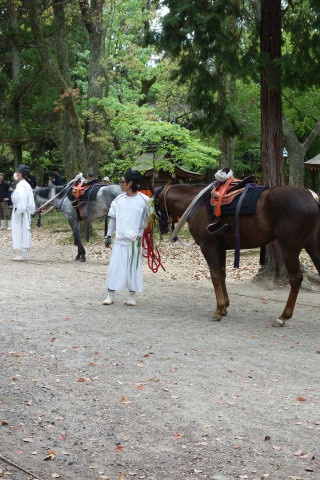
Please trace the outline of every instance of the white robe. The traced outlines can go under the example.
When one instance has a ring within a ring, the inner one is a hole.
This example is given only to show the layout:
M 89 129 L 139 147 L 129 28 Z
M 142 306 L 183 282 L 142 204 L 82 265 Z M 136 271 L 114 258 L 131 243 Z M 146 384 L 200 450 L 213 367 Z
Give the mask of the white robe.
M 12 236 L 13 249 L 24 250 L 29 250 L 31 247 L 31 216 L 35 211 L 35 205 L 33 192 L 31 187 L 26 180 L 22 179 L 17 185 L 15 190 L 12 193 L 11 200 L 12 198 L 13 208 L 11 220 Z
M 127 288 L 131 291 L 142 291 L 143 287 L 142 266 L 142 253 L 141 240 L 146 223 L 150 213 L 149 197 L 139 192 L 136 196 L 131 197 L 124 193 L 118 196 L 112 203 L 108 214 L 111 218 L 107 235 L 111 236 L 115 229 L 116 233 L 111 255 L 107 279 L 107 288 L 110 290 L 119 290 Z

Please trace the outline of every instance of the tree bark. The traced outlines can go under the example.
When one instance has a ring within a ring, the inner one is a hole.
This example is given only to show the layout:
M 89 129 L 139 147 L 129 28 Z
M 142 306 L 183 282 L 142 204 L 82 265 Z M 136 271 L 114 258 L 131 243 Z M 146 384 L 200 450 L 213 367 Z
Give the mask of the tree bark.
M 106 29 L 103 17 L 103 10 L 104 0 L 91 0 L 89 8 L 88 0 L 79 0 L 79 4 L 83 21 L 89 36 L 90 52 L 88 79 L 87 108 L 89 113 L 86 121 L 85 136 L 85 144 L 88 161 L 88 167 L 94 174 L 98 175 L 101 155 L 101 140 L 103 124 L 103 109 L 99 104 L 99 100 L 103 98 L 106 87 L 105 71 L 102 63 L 104 59 L 105 49 L 105 45 Z
M 63 73 L 59 67 L 62 62 L 65 66 L 63 59 L 59 57 L 59 65 L 50 53 L 48 46 L 40 30 L 36 0 L 28 0 L 29 6 L 29 15 L 30 25 L 37 48 L 47 70 L 51 78 L 61 93 L 61 114 L 65 117 L 62 121 L 61 142 L 61 151 L 65 173 L 67 180 L 72 179 L 78 172 L 87 168 L 86 153 L 84 145 L 82 132 L 75 102 L 75 92 L 70 86 L 64 77 L 65 72 L 62 66 Z M 63 25 L 59 22 L 63 21 L 64 16 L 61 14 L 59 18 L 55 17 L 57 27 L 60 31 L 61 36 L 60 41 L 66 44 L 63 35 Z M 63 4 L 55 1 L 55 9 L 63 9 Z
M 9 18 L 9 22 L 11 30 L 11 43 L 12 61 L 11 65 L 12 69 L 12 74 L 13 96 L 12 94 L 13 129 L 14 137 L 11 146 L 13 151 L 15 167 L 22 162 L 22 142 L 19 136 L 21 125 L 21 97 L 19 89 L 20 85 L 20 58 L 18 38 L 19 31 L 17 9 L 14 1 L 10 0 L 8 6 Z
M 261 120 L 262 142 L 262 161 L 263 179 L 264 183 L 270 186 L 275 186 L 281 184 L 282 158 L 283 147 L 282 132 L 282 113 L 281 90 L 281 68 L 275 61 L 281 58 L 281 0 L 262 0 L 261 5 L 261 36 L 260 38 L 262 58 L 264 63 L 261 75 Z
M 316 124 L 304 142 L 300 143 L 296 135 L 290 125 L 284 117 L 283 120 L 283 134 L 288 155 L 289 163 L 289 184 L 295 186 L 303 188 L 304 186 L 304 160 L 306 155 L 312 144 L 316 141 L 320 131 L 320 120 L 318 120 Z
M 281 0 L 261 0 L 261 16 L 260 45 L 263 64 L 261 75 L 261 121 L 262 143 L 261 147 L 262 159 L 262 171 L 263 183 L 271 187 L 276 186 L 281 184 L 281 173 L 283 169 L 282 160 L 283 156 L 282 123 L 281 80 L 281 72 L 280 65 L 275 62 L 281 58 Z M 277 278 L 285 272 L 284 263 L 278 242 L 273 242 L 267 245 L 267 262 L 264 271 L 271 278 Z

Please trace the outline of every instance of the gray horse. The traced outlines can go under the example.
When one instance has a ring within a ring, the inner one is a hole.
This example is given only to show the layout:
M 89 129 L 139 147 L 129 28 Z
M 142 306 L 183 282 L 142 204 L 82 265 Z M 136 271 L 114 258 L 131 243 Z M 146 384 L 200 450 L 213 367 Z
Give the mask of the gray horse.
M 60 210 L 68 222 L 72 230 L 74 238 L 74 245 L 78 247 L 78 253 L 75 259 L 79 261 L 84 262 L 86 259 L 85 255 L 86 253 L 80 239 L 80 232 L 79 221 L 77 213 L 77 209 L 73 206 L 72 201 L 68 198 L 66 186 L 60 186 L 56 187 L 37 187 L 34 191 L 35 202 L 38 208 L 61 191 L 62 194 L 53 199 L 51 205 Z M 85 220 L 89 215 L 90 220 L 97 218 L 106 217 L 112 201 L 122 192 L 119 185 L 111 185 L 109 186 L 102 186 L 98 191 L 95 200 L 91 200 L 81 206 L 81 217 Z

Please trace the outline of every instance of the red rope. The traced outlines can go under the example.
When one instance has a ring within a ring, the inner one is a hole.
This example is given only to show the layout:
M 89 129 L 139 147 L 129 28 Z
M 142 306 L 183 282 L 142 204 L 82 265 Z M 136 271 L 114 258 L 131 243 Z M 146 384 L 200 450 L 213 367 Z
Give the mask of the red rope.
M 153 229 L 153 225 L 154 221 L 151 220 L 148 225 L 144 230 L 142 238 L 142 247 L 144 251 L 143 257 L 148 259 L 148 266 L 153 273 L 157 273 L 160 265 L 165 272 L 165 269 L 161 262 L 161 258 L 160 253 L 157 246 L 155 250 L 154 246 Z

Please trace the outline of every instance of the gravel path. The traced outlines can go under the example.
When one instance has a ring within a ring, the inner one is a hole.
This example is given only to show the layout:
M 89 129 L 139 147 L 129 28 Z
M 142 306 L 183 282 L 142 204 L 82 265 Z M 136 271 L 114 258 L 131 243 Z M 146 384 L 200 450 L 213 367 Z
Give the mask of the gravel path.
M 256 257 L 245 260 L 240 271 L 232 271 L 232 254 L 229 259 L 228 276 L 231 304 L 228 316 L 220 322 L 212 322 L 213 294 L 205 265 L 196 246 L 187 251 L 178 245 L 163 246 L 163 262 L 167 270 L 154 275 L 145 267 L 145 291 L 139 295 L 136 307 L 125 307 L 125 293 L 120 292 L 114 305 L 108 307 L 101 305 L 105 295 L 105 278 L 110 252 L 98 243 L 88 246 L 88 260 L 84 265 L 74 262 L 74 246 L 58 244 L 62 234 L 47 235 L 34 231 L 34 247 L 27 262 L 11 262 L 10 232 L 0 232 L 0 256 L 3 274 L 0 293 L 1 313 L 1 361 L 0 477 L 19 480 L 28 478 L 78 480 L 163 480 L 200 479 L 231 480 L 236 479 L 319 480 L 320 410 L 319 406 L 320 378 L 319 292 L 301 291 L 294 316 L 284 329 L 271 328 L 271 322 L 283 309 L 287 288 L 263 290 L 249 280 L 257 269 Z M 33 477 L 9 464 L 7 460 L 33 473 Z

